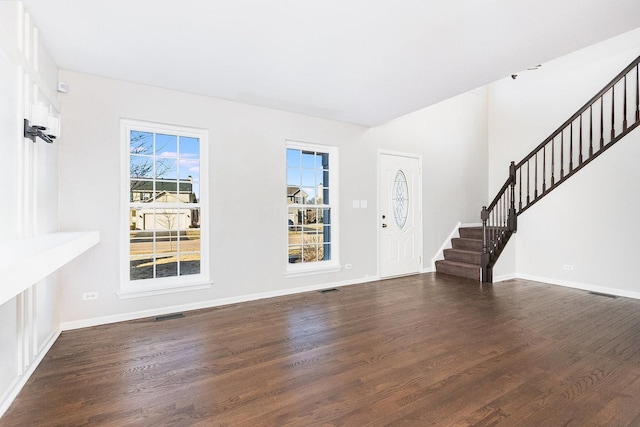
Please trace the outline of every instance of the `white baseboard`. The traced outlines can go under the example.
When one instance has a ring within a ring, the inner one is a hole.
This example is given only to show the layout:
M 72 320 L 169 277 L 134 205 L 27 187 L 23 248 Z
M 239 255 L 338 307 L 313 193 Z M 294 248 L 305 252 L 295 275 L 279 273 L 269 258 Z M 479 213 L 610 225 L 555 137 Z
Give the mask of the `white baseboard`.
M 185 304 L 154 309 L 85 319 L 75 321 L 63 322 L 60 325 L 61 330 L 64 331 L 107 324 L 169 314 L 178 312 L 202 309 L 257 300 L 300 293 L 319 290 L 328 288 L 361 284 L 379 280 L 378 276 L 367 276 L 357 279 L 328 283 L 324 283 L 310 286 L 286 289 L 268 292 L 244 295 L 235 297 L 223 298 L 195 303 Z
M 512 274 L 507 274 L 499 276 L 493 278 L 493 283 L 497 283 L 513 279 L 517 278 L 517 275 L 514 273 L 510 273 Z
M 59 330 L 52 333 L 41 347 L 35 358 L 31 363 L 28 369 L 21 375 L 17 377 L 0 398 L 0 419 L 4 415 L 20 392 L 24 386 L 55 342 L 62 331 Z
M 587 284 L 550 278 L 543 277 L 524 274 L 516 274 L 515 277 L 521 279 L 534 281 L 554 285 L 578 289 L 588 291 L 636 299 L 640 299 L 640 292 L 628 291 L 619 289 Z

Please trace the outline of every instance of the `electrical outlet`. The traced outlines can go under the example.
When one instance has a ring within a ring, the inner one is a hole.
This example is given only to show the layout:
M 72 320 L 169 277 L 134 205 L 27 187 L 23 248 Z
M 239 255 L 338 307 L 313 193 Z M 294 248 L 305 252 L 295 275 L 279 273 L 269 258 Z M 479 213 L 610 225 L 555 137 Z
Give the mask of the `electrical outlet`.
M 83 294 L 83 300 L 93 300 L 98 299 L 98 293 L 96 292 L 88 292 Z
M 344 269 L 347 270 L 352 269 L 353 265 L 352 267 L 352 264 L 345 264 Z
M 563 267 L 563 269 L 568 271 L 572 271 L 574 270 L 574 266 L 573 265 L 569 265 L 565 264 Z

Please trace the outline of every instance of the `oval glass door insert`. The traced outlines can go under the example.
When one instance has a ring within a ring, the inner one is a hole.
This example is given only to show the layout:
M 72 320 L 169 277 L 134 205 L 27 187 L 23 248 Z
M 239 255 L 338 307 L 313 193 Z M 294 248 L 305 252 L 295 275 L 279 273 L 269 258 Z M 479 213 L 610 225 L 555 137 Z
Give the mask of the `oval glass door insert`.
M 395 176 L 392 194 L 392 202 L 395 222 L 401 230 L 406 224 L 408 213 L 408 206 L 409 202 L 408 195 L 408 186 L 406 177 L 402 170 L 398 170 Z

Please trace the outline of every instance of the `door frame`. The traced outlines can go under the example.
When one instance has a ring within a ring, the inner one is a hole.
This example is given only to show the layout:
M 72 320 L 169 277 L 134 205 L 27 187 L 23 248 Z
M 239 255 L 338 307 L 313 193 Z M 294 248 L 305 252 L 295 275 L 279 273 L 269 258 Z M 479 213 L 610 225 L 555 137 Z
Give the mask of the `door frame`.
M 418 161 L 419 176 L 418 185 L 418 222 L 417 227 L 418 251 L 420 259 L 418 274 L 422 273 L 425 269 L 424 264 L 425 260 L 424 255 L 423 216 L 422 175 L 422 154 L 413 153 L 384 149 L 378 149 L 377 155 L 376 192 L 376 239 L 377 245 L 376 249 L 377 253 L 377 276 L 382 279 L 387 278 L 380 275 L 381 267 L 381 249 L 380 251 L 382 222 L 381 215 L 381 202 L 380 198 L 381 182 L 381 160 L 383 155 L 402 157 L 414 159 Z M 406 273 L 409 275 L 414 273 Z

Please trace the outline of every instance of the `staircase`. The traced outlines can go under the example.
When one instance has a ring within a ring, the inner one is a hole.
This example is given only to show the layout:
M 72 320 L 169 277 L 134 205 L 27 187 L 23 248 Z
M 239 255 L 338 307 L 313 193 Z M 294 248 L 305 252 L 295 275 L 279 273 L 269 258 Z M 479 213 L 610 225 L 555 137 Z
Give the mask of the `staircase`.
M 452 249 L 444 249 L 444 260 L 435 261 L 436 271 L 452 275 L 480 281 L 482 253 L 483 248 L 482 227 L 461 227 L 458 231 L 460 237 L 451 239 Z
M 509 167 L 509 177 L 490 204 L 481 209 L 482 227 L 460 228 L 460 237 L 451 239 L 452 248 L 444 251 L 444 260 L 436 261 L 436 271 L 489 283 L 493 281 L 493 267 L 510 238 L 517 230 L 517 217 L 640 125 L 640 57 L 638 57 L 553 133 L 518 163 L 512 162 Z

